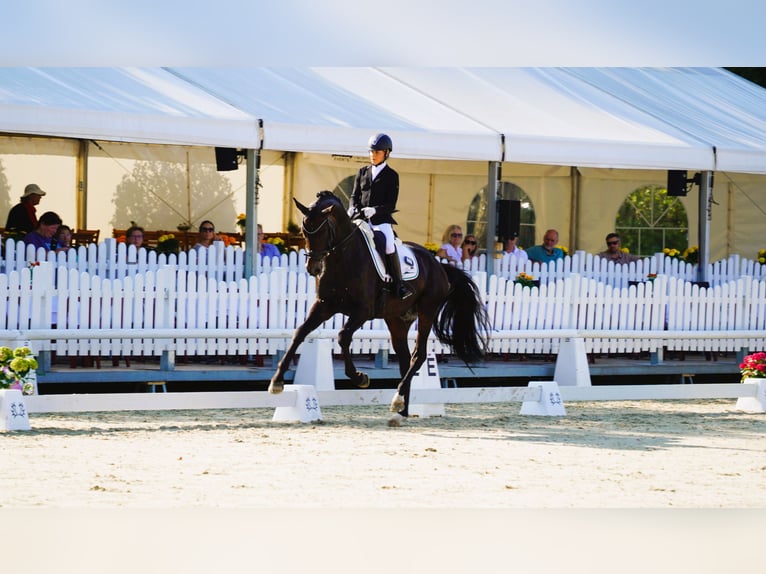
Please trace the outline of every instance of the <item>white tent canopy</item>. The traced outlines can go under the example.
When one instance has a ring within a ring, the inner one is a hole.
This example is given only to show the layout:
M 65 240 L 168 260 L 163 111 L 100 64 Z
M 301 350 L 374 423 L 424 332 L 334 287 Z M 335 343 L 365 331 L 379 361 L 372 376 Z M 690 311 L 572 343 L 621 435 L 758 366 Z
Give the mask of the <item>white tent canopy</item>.
M 0 69 L 0 132 L 88 139 L 359 155 L 371 133 L 385 131 L 393 137 L 397 157 L 455 160 L 503 161 L 589 167 L 712 170 L 766 174 L 766 91 L 724 70 L 713 68 L 387 68 L 353 67 L 319 68 L 6 68 Z

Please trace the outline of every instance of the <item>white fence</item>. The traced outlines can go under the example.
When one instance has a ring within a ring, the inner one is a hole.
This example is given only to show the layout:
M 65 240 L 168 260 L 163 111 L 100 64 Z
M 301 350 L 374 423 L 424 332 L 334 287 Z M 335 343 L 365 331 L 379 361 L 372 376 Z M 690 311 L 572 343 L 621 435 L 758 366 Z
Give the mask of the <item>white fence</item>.
M 184 252 L 170 256 L 128 246 L 110 237 L 98 244 L 93 244 L 58 254 L 29 246 L 11 239 L 6 240 L 0 263 L 0 273 L 19 271 L 35 261 L 50 261 L 57 267 L 64 267 L 108 279 L 119 279 L 158 270 L 167 265 L 222 281 L 238 281 L 244 277 L 244 251 L 240 248 L 216 243 L 212 249 Z M 521 272 L 531 275 L 542 284 L 547 284 L 574 274 L 616 287 L 626 287 L 635 282 L 645 281 L 649 274 L 667 275 L 692 282 L 697 281 L 697 266 L 659 254 L 627 265 L 616 265 L 612 262 L 584 252 L 578 252 L 550 264 L 527 263 L 517 266 L 514 259 L 507 257 L 494 260 L 494 276 L 513 279 Z M 728 258 L 708 265 L 708 282 L 713 286 L 725 284 L 743 277 L 766 279 L 766 265 L 733 255 Z M 305 251 L 283 255 L 279 259 L 259 258 L 259 271 L 268 272 L 276 268 L 285 268 L 291 271 L 305 272 Z M 467 263 L 463 268 L 472 274 L 486 271 L 486 256 L 482 255 Z
M 227 281 L 169 266 L 153 271 L 111 279 L 63 267 L 44 264 L 0 275 L 0 326 L 9 340 L 32 339 L 36 351 L 53 350 L 62 355 L 125 356 L 134 355 L 155 356 L 170 350 L 179 355 L 231 355 L 272 354 L 285 349 L 295 328 L 302 323 L 315 296 L 315 280 L 303 271 L 280 268 L 246 279 Z M 535 288 L 523 287 L 504 277 L 478 272 L 473 275 L 485 299 L 492 326 L 489 351 L 497 353 L 557 353 L 561 339 L 582 331 L 587 352 L 629 353 L 658 350 L 734 351 L 766 348 L 766 281 L 745 277 L 707 289 L 674 277 L 658 276 L 656 280 L 618 288 L 574 273 Z M 389 347 L 387 330 L 382 320 L 367 321 L 352 345 L 354 353 L 373 353 Z M 334 338 L 346 318 L 338 314 L 323 325 L 318 335 Z M 436 354 L 450 350 L 434 343 Z

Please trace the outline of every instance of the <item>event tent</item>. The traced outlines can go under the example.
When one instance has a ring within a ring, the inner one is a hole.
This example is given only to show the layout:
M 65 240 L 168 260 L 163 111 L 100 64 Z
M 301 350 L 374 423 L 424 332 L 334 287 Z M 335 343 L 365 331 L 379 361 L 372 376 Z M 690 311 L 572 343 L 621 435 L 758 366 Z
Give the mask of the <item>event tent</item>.
M 395 139 L 397 157 L 454 160 L 505 161 L 569 166 L 653 169 L 679 169 L 766 173 L 766 90 L 724 70 L 715 68 L 380 68 L 365 67 L 283 68 L 0 68 L 0 130 L 4 132 L 86 139 L 344 154 L 358 154 L 371 131 L 387 131 Z

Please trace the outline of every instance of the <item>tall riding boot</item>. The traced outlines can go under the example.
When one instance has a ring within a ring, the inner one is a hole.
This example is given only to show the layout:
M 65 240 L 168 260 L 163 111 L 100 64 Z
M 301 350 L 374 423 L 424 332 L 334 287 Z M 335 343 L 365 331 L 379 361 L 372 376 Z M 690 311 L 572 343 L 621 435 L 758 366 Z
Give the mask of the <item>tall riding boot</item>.
M 399 298 L 404 299 L 412 295 L 412 291 L 406 283 L 402 279 L 400 264 L 398 256 L 396 252 L 390 254 L 386 254 L 386 261 L 388 269 L 388 274 L 391 276 L 393 284 L 394 292 Z

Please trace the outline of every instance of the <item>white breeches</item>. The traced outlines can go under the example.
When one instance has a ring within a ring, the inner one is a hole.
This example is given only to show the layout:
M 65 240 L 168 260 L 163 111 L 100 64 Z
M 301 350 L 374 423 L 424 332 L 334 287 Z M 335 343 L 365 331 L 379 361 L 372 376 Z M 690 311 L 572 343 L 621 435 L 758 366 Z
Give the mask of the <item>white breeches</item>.
M 382 232 L 385 238 L 386 242 L 385 250 L 386 254 L 392 254 L 395 252 L 394 235 L 393 229 L 391 223 L 380 223 L 382 224 L 372 225 L 373 230 L 378 230 Z

